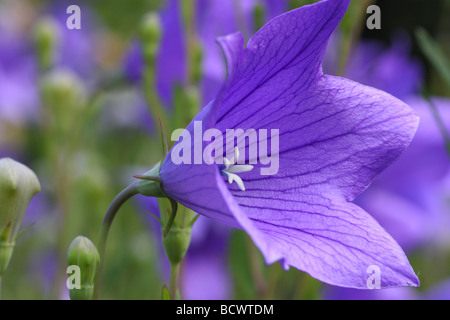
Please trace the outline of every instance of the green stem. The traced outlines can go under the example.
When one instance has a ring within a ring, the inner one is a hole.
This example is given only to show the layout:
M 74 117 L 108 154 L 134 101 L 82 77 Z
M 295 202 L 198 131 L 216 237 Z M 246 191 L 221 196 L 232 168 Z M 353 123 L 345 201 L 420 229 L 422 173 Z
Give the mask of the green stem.
M 437 107 L 432 100 L 428 93 L 425 93 L 425 98 L 427 101 L 429 105 L 434 118 L 441 133 L 445 142 L 446 150 L 449 155 L 450 155 L 450 134 L 447 130 L 446 126 L 441 116 Z
M 144 76 L 145 85 L 144 94 L 149 110 L 154 117 L 155 127 L 159 126 L 161 121 L 163 128 L 170 128 L 167 118 L 166 113 L 163 107 L 160 99 L 156 90 L 156 83 L 155 79 L 156 69 L 154 61 L 147 64 Z
M 347 35 L 343 35 L 342 45 L 340 58 L 338 66 L 338 75 L 343 76 L 345 72 L 350 54 L 354 47 L 358 42 L 361 36 L 363 31 L 363 27 L 365 19 L 365 11 L 370 5 L 374 3 L 374 0 L 365 0 L 359 4 L 360 6 L 355 19 L 353 23 L 354 23 L 351 29 Z
M 171 264 L 170 278 L 169 293 L 171 300 L 175 300 L 177 299 L 178 285 L 180 269 L 180 263 L 176 264 Z
M 2 300 L 2 293 L 1 295 L 2 291 L 2 276 L 0 276 L 0 300 Z
M 103 267 L 107 241 L 110 229 L 113 221 L 118 211 L 124 203 L 132 197 L 138 194 L 138 184 L 139 183 L 135 182 L 123 190 L 113 201 L 109 207 L 106 213 L 101 229 L 98 244 L 98 248 L 100 255 L 100 265 L 98 273 L 96 277 L 94 292 L 94 299 L 98 300 L 99 296 L 100 286 L 100 280 Z

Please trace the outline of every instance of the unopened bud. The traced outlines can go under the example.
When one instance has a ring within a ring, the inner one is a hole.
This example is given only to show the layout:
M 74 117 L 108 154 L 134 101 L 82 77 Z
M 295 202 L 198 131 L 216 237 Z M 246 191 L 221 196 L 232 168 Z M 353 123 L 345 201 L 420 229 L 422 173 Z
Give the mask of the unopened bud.
M 169 260 L 172 265 L 178 265 L 183 259 L 189 247 L 191 239 L 192 227 L 180 228 L 175 225 L 173 225 L 170 230 L 166 237 L 163 237 L 163 243 L 167 256 Z
M 67 280 L 67 284 L 71 300 L 91 300 L 94 292 L 94 283 L 96 275 L 97 275 L 100 263 L 100 256 L 96 247 L 89 239 L 82 236 L 79 236 L 73 240 L 68 250 L 68 271 L 72 273 Z
M 142 44 L 144 55 L 145 60 L 149 63 L 153 63 L 160 46 L 161 35 L 162 35 L 160 19 L 156 13 L 151 12 L 144 16 L 141 24 L 140 31 L 140 37 Z
M 58 134 L 73 130 L 74 119 L 79 117 L 85 109 L 87 98 L 86 88 L 81 80 L 76 74 L 69 70 L 63 69 L 59 69 L 51 72 L 43 77 L 41 84 L 41 92 L 43 104 L 45 106 L 48 116 L 49 125 L 58 128 Z
M 53 19 L 49 18 L 45 18 L 40 20 L 35 27 L 34 35 L 39 64 L 41 68 L 45 70 L 49 68 L 54 65 L 55 61 L 55 55 L 57 43 L 59 39 L 60 30 L 58 24 Z
M 0 276 L 4 273 L 9 263 L 14 247 L 20 226 L 28 206 L 31 200 L 41 189 L 40 183 L 34 172 L 24 165 L 9 158 L 2 158 L 0 161 Z

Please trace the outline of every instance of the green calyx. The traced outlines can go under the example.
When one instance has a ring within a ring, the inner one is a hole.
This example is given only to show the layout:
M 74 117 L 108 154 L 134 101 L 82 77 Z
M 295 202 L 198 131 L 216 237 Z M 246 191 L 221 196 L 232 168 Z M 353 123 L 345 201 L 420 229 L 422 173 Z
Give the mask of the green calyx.
M 2 277 L 9 264 L 10 260 L 12 256 L 15 244 L 16 243 L 12 243 L 0 242 L 0 277 Z
M 159 50 L 162 33 L 161 25 L 159 17 L 156 13 L 151 12 L 144 16 L 143 20 L 142 20 L 139 32 L 142 45 L 144 53 L 144 56 L 148 63 L 154 63 L 155 57 Z
M 136 183 L 136 188 L 138 193 L 142 195 L 150 197 L 163 198 L 167 197 L 162 190 L 161 182 L 161 178 L 159 177 L 160 163 L 157 164 L 157 165 L 143 175 L 136 175 L 133 177 L 139 180 Z
M 55 61 L 55 49 L 57 45 L 58 41 L 60 37 L 60 31 L 56 21 L 51 18 L 44 18 L 37 22 L 34 33 L 34 38 L 37 51 L 39 65 L 43 70 L 47 70 L 53 66 Z
M 191 239 L 192 227 L 180 228 L 175 225 L 173 225 L 169 232 L 163 239 L 163 243 L 167 256 L 169 260 L 172 265 L 177 265 L 181 262 L 185 255 L 189 247 Z

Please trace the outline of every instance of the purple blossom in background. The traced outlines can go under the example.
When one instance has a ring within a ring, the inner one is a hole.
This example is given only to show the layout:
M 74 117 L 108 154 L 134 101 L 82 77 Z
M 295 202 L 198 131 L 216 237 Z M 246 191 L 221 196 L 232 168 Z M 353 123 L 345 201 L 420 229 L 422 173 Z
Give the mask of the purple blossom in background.
M 200 216 L 193 228 L 191 244 L 186 257 L 183 278 L 184 279 L 182 289 L 184 298 L 190 300 L 225 300 L 231 298 L 231 276 L 228 270 L 227 260 L 228 246 L 228 240 L 230 233 L 230 229 L 209 219 Z
M 446 280 L 442 282 L 435 286 L 426 293 L 423 298 L 427 300 L 450 300 L 450 279 L 446 279 Z
M 17 124 L 22 124 L 27 121 L 34 119 L 37 115 L 38 99 L 38 91 L 36 85 L 37 69 L 34 62 L 34 58 L 30 41 L 22 33 L 7 26 L 0 26 L 0 121 L 5 121 Z
M 343 288 L 327 286 L 324 291 L 324 299 L 331 300 L 415 300 L 419 299 L 420 295 L 415 289 L 411 288 L 392 288 L 381 290 L 363 290 Z
M 367 187 L 376 176 L 393 162 L 408 146 L 418 125 L 418 118 L 407 105 L 386 93 L 345 79 L 324 75 L 320 67 L 328 40 L 349 6 L 349 0 L 328 0 L 292 11 L 274 19 L 250 39 L 244 51 L 244 38 L 238 33 L 219 39 L 228 62 L 229 78 L 214 102 L 210 103 L 194 120 L 203 122 L 203 129 L 216 128 L 222 132 L 232 128 L 280 130 L 279 172 L 273 176 L 260 176 L 260 163 L 252 171 L 241 174 L 247 191 L 243 191 L 235 184 L 226 184 L 217 165 L 174 164 L 169 156 L 163 162 L 160 172 L 164 192 L 175 200 L 201 214 L 234 227 L 244 229 L 263 253 L 267 263 L 280 261 L 285 268 L 292 266 L 308 273 L 321 281 L 344 287 L 367 288 L 368 267 L 375 265 L 382 270 L 381 287 L 417 286 L 419 282 L 401 248 L 367 212 L 350 202 Z M 193 133 L 193 122 L 186 129 Z
M 356 49 L 350 56 L 348 64 L 344 75 L 348 78 L 366 85 L 374 87 L 387 92 L 401 99 L 405 98 L 412 94 L 417 94 L 421 87 L 423 76 L 423 70 L 421 64 L 410 56 L 410 42 L 408 38 L 399 35 L 393 39 L 391 47 L 385 48 L 381 43 L 374 41 L 363 41 L 359 43 Z
M 97 70 L 95 35 L 97 28 L 94 23 L 94 18 L 87 5 L 83 5 L 81 20 L 82 24 L 80 29 L 67 29 L 66 22 L 69 15 L 66 11 L 68 7 L 73 4 L 73 1 L 61 0 L 63 1 L 56 1 L 50 6 L 48 14 L 57 22 L 58 28 L 60 33 L 56 50 L 56 67 L 62 68 L 67 68 L 76 73 L 86 81 L 93 83 L 93 78 Z
M 395 96 L 400 99 L 419 94 L 423 79 L 424 74 L 422 64 L 410 55 L 411 48 L 410 39 L 405 35 L 399 34 L 392 39 L 392 44 L 388 47 L 380 41 L 363 39 L 356 44 L 354 50 L 350 53 L 344 73 L 345 77 L 363 84 L 368 85 L 387 92 Z M 339 51 L 340 34 L 336 33 L 330 40 L 329 47 L 333 49 L 328 50 L 324 60 L 324 71 L 329 74 L 337 74 L 339 65 L 339 55 L 335 54 Z

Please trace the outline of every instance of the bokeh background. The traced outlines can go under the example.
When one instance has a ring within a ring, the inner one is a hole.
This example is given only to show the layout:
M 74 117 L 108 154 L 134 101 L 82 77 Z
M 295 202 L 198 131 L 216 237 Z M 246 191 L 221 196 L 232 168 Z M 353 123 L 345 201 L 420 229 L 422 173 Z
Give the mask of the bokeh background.
M 73 1 L 0 0 L 0 157 L 11 157 L 35 170 L 43 189 L 32 201 L 21 227 L 33 226 L 18 241 L 11 263 L 3 279 L 3 298 L 8 299 L 68 299 L 66 254 L 70 243 L 77 235 L 83 235 L 96 242 L 105 211 L 114 197 L 131 182 L 133 175 L 145 172 L 161 159 L 162 153 L 156 116 L 163 114 L 169 130 L 185 127 L 197 112 L 213 98 L 225 77 L 225 64 L 215 38 L 240 30 L 247 39 L 268 20 L 289 10 L 316 1 L 260 0 L 195 0 Z M 343 76 L 387 91 L 410 104 L 422 118 L 418 133 L 410 148 L 397 163 L 386 171 L 355 201 L 377 219 L 405 250 L 421 281 L 421 287 L 372 291 L 355 291 L 328 286 L 297 270 L 283 271 L 278 264 L 266 266 L 260 254 L 246 234 L 200 218 L 194 227 L 192 243 L 182 268 L 181 289 L 182 297 L 188 299 L 450 299 L 450 149 L 449 144 L 450 114 L 450 0 L 353 0 L 349 10 L 330 42 L 324 65 L 325 73 Z M 169 266 L 161 244 L 161 232 L 157 222 L 149 213 L 159 214 L 155 200 L 139 197 L 125 205 L 116 218 L 109 239 L 102 284 L 102 299 L 160 299 L 162 286 L 168 282 Z M 143 54 L 142 24 L 149 11 L 160 16 L 162 38 L 150 68 Z M 366 7 L 376 3 L 382 10 L 381 30 L 368 30 Z M 67 7 L 74 4 L 81 8 L 81 30 L 66 28 Z

